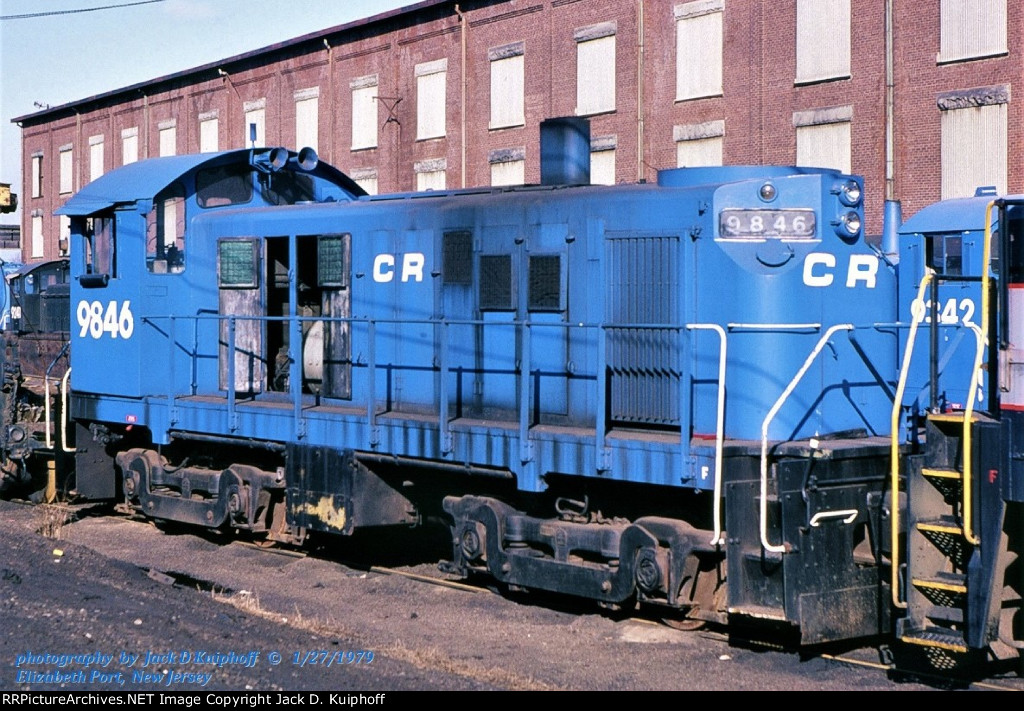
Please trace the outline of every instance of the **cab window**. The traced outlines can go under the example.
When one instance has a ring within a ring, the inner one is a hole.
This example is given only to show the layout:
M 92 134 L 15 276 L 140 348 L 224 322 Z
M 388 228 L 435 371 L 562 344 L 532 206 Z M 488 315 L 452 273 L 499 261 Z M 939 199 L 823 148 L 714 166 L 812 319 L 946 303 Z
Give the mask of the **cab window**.
M 185 268 L 185 191 L 181 184 L 175 183 L 155 197 L 153 209 L 146 216 L 147 251 L 146 256 L 147 269 L 152 273 L 163 274 L 174 274 L 183 272 Z

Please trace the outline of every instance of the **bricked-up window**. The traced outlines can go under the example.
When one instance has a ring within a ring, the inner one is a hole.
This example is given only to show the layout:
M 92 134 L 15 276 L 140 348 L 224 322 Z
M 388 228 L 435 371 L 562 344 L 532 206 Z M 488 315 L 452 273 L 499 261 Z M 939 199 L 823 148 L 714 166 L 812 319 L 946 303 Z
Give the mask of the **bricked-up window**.
M 1008 50 L 1007 43 L 1007 0 L 940 0 L 940 48 L 937 59 L 939 63 L 1006 54 Z
M 491 169 L 491 186 L 498 186 L 521 185 L 525 184 L 525 147 L 491 151 L 489 155 L 489 161 Z
M 43 153 L 34 153 L 31 157 L 31 197 L 38 198 L 43 195 Z
M 677 167 L 690 167 L 719 166 L 723 165 L 724 136 L 725 128 L 723 119 L 698 124 L 678 125 L 673 127 L 673 135 L 677 148 Z
M 379 187 L 378 180 L 378 172 L 376 168 L 365 168 L 361 169 L 354 169 L 348 175 L 369 195 L 377 195 Z
M 797 0 L 796 55 L 796 83 L 806 83 L 847 77 L 851 76 L 851 0 Z
M 159 133 L 159 155 L 163 157 L 166 156 L 173 156 L 177 154 L 176 135 L 176 122 L 172 120 L 165 122 L 161 122 L 158 127 Z
M 576 115 L 586 115 L 614 111 L 616 107 L 616 50 L 615 39 L 616 25 L 613 21 L 578 29 L 574 34 L 577 45 L 577 96 Z
M 675 6 L 674 11 L 676 22 L 676 100 L 682 100 L 719 95 L 723 94 L 723 34 L 724 0 L 698 0 Z
M 266 102 L 265 98 L 253 101 L 248 101 L 243 104 L 244 119 L 243 124 L 243 146 L 248 147 L 264 147 L 266 143 L 266 117 L 265 112 Z
M 134 127 L 122 130 L 121 139 L 122 137 L 122 165 L 127 165 L 138 161 L 138 131 L 137 127 Z
M 294 96 L 295 106 L 295 149 L 298 150 L 304 147 L 309 147 L 318 152 L 319 120 L 319 86 L 295 92 Z
M 483 311 L 510 311 L 515 310 L 512 287 L 513 280 L 512 269 L 512 260 L 510 255 L 482 255 L 480 261 L 479 309 Z
M 808 111 L 796 112 L 793 119 L 797 143 L 796 165 L 801 166 L 837 169 L 845 173 L 851 172 L 851 139 L 852 107 L 842 106 Z
M 43 219 L 42 215 L 33 214 L 31 221 L 31 256 L 34 258 L 39 258 L 44 256 L 45 244 L 43 229 Z
M 217 112 L 207 112 L 199 115 L 199 140 L 201 153 L 216 152 L 219 150 L 219 118 Z
M 73 150 L 71 145 L 66 145 L 59 148 L 59 194 L 71 193 L 73 190 Z
M 614 185 L 616 181 L 616 159 L 617 135 L 596 137 L 591 139 L 590 166 L 590 183 L 596 185 Z
M 430 190 L 445 190 L 447 187 L 446 182 L 446 172 L 447 164 L 446 159 L 441 158 L 418 162 L 414 164 L 414 170 L 416 177 L 416 190 L 420 192 Z
M 417 91 L 417 140 L 445 137 L 446 133 L 446 120 L 447 58 L 419 64 L 415 68 Z
M 490 115 L 489 128 L 493 129 L 525 125 L 524 94 L 524 58 L 525 44 L 520 42 L 498 47 L 488 50 L 490 66 Z
M 352 150 L 366 149 L 376 147 L 378 143 L 377 127 L 378 121 L 378 75 L 369 75 L 352 80 L 350 86 L 352 93 Z
M 1010 93 L 1010 86 L 993 86 L 945 94 L 939 97 L 938 104 L 941 114 L 941 199 L 973 196 L 978 187 L 995 186 L 998 195 L 1007 191 L 1008 144 L 1008 105 Z
M 528 311 L 563 311 L 561 262 L 560 255 L 531 255 L 529 259 L 528 290 Z
M 89 137 L 90 167 L 90 181 L 93 181 L 102 176 L 104 172 L 104 137 L 100 135 Z
M 442 283 L 447 284 L 472 285 L 472 233 L 468 231 L 453 231 L 444 233 L 443 238 L 443 250 Z
M 62 254 L 66 254 L 70 243 L 71 231 L 71 223 L 70 216 L 65 215 L 61 215 L 59 221 L 59 249 Z

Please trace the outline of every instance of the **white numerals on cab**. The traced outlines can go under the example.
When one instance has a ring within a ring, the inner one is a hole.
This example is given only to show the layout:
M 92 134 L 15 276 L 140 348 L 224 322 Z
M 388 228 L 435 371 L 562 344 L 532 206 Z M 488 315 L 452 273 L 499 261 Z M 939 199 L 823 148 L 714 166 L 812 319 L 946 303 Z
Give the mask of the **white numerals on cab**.
M 99 301 L 89 301 L 83 300 L 78 303 L 77 310 L 77 321 L 80 328 L 79 338 L 83 338 L 87 336 L 97 339 L 107 336 L 111 338 L 130 338 L 134 330 L 134 317 L 128 300 L 122 302 L 110 301 L 105 305 Z
M 915 321 L 951 325 L 961 323 L 965 325 L 973 322 L 975 311 L 975 304 L 972 299 L 965 298 L 958 300 L 954 298 L 950 298 L 943 303 L 934 304 L 929 300 L 923 303 L 915 298 L 911 305 L 911 314 Z

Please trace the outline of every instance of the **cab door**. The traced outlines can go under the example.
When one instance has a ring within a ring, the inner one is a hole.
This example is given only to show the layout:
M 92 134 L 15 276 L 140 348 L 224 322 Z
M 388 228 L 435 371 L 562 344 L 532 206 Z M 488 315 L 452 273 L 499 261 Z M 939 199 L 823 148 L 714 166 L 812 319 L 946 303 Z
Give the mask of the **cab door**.
M 71 326 L 73 345 L 71 353 L 75 391 L 138 397 L 145 395 L 139 344 L 143 334 L 136 315 L 146 306 L 140 303 L 138 275 L 129 266 L 134 263 L 132 248 L 143 243 L 145 223 L 133 209 L 107 211 L 88 218 L 72 217 L 72 236 L 79 258 L 74 260 L 76 269 L 71 292 L 72 321 Z M 97 367 L 108 363 L 111 367 Z

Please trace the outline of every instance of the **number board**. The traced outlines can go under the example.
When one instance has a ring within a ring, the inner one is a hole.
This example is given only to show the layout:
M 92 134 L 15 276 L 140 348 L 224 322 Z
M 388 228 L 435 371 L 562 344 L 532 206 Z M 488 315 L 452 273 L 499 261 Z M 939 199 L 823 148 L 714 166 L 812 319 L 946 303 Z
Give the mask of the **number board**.
M 720 213 L 719 236 L 726 239 L 809 239 L 814 237 L 816 232 L 816 222 L 814 210 L 805 209 L 769 210 L 761 209 L 725 209 Z

